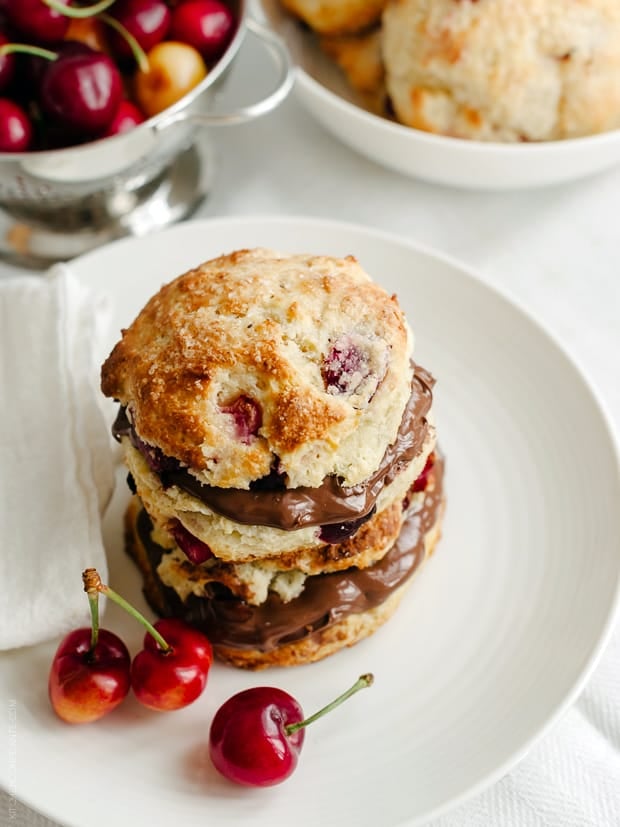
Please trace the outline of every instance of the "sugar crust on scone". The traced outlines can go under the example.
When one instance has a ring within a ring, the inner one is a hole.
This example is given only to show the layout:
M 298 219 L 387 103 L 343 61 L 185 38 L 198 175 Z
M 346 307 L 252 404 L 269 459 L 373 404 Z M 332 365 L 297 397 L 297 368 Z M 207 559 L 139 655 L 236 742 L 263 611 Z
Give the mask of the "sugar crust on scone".
M 620 128 L 620 3 L 616 0 L 519 0 L 487 0 L 460 2 L 453 0 L 397 0 L 387 5 L 382 20 L 382 48 L 388 92 L 398 119 L 404 124 L 424 130 L 462 138 L 508 142 L 573 138 Z
M 354 258 L 288 256 L 265 250 L 246 250 L 215 258 L 164 286 L 147 304 L 123 336 L 102 368 L 102 391 L 126 405 L 140 439 L 184 463 L 201 482 L 220 487 L 248 488 L 250 482 L 268 474 L 276 457 L 290 487 L 319 485 L 327 475 L 339 475 L 347 486 L 360 483 L 375 470 L 386 448 L 394 440 L 411 388 L 413 336 L 395 297 L 373 283 Z M 326 387 L 322 369 L 327 353 L 344 340 L 363 353 L 365 368 L 344 393 Z M 232 417 L 222 410 L 241 395 L 259 403 L 263 422 L 256 435 L 245 441 L 237 438 Z

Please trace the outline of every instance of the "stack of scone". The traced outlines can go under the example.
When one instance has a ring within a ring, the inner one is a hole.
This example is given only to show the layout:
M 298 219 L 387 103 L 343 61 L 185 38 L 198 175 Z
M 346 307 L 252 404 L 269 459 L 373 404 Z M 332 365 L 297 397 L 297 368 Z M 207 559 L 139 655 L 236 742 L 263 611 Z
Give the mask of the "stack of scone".
M 284 6 L 311 26 L 321 37 L 322 48 L 339 63 L 354 88 L 363 95 L 370 109 L 393 112 L 399 121 L 414 128 L 455 137 L 506 142 L 558 140 L 583 136 L 620 128 L 620 2 L 616 0 L 408 0 L 320 0 L 280 0 Z
M 372 282 L 354 258 L 290 256 L 257 249 L 240 251 L 207 262 L 163 287 L 147 304 L 113 350 L 102 369 L 102 391 L 122 405 L 113 430 L 122 443 L 135 495 L 127 513 L 127 549 L 142 569 L 148 601 L 160 615 L 182 617 L 207 632 L 219 657 L 244 668 L 297 664 L 320 659 L 369 635 L 393 613 L 413 573 L 438 540 L 443 505 L 442 484 L 443 461 L 436 449 L 431 413 L 433 378 L 412 361 L 413 336 L 396 299 Z

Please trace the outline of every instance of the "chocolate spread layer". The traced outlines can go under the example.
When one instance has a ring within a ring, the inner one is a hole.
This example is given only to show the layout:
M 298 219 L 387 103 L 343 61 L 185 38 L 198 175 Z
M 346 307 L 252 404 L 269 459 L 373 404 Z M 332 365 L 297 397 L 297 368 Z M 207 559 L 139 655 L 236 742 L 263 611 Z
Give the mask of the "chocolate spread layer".
M 164 487 L 175 485 L 199 499 L 216 513 L 241 524 L 270 526 L 286 530 L 294 530 L 308 526 L 319 526 L 358 520 L 370 514 L 379 495 L 422 449 L 429 428 L 426 416 L 432 404 L 433 377 L 424 369 L 416 365 L 412 382 L 412 392 L 405 408 L 396 439 L 386 450 L 377 470 L 365 482 L 347 488 L 337 476 L 331 474 L 317 487 L 285 488 L 283 480 L 274 475 L 252 484 L 250 489 L 219 488 L 201 483 L 175 460 L 161 455 L 156 460 L 162 470 L 157 471 L 154 465 L 153 450 L 138 438 L 122 407 L 113 427 L 114 438 L 129 436 L 136 447 L 143 452 L 148 452 L 147 459 L 152 470 L 156 470 Z
M 302 594 L 287 603 L 273 592 L 261 606 L 253 606 L 232 594 L 226 587 L 211 583 L 206 587 L 204 598 L 191 594 L 184 603 L 172 588 L 165 586 L 155 572 L 165 551 L 151 540 L 151 521 L 143 509 L 138 519 L 138 533 L 148 555 L 167 615 L 182 618 L 204 631 L 212 643 L 234 648 L 268 651 L 317 633 L 351 614 L 361 613 L 379 606 L 410 577 L 424 558 L 424 536 L 439 519 L 443 493 L 443 460 L 438 454 L 429 481 L 433 487 L 426 494 L 422 507 L 405 521 L 398 540 L 380 561 L 365 569 L 350 568 L 343 571 L 307 577 Z

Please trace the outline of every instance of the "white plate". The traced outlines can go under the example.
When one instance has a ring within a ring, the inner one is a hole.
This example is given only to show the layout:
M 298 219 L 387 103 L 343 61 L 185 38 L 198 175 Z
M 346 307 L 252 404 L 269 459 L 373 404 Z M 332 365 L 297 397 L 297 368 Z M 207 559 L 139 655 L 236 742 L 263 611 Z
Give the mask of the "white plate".
M 314 35 L 285 13 L 277 0 L 258 0 L 267 19 L 286 42 L 297 66 L 296 91 L 301 102 L 324 127 L 344 143 L 375 161 L 404 174 L 433 182 L 460 187 L 487 190 L 519 189 L 551 185 L 581 178 L 620 163 L 620 130 L 583 138 L 539 143 L 506 144 L 457 139 L 433 134 L 407 127 L 367 111 L 360 97 L 350 89 L 338 67 L 319 50 Z
M 390 236 L 347 225 L 299 219 L 226 219 L 180 225 L 160 235 L 120 242 L 78 260 L 73 267 L 84 281 L 108 294 L 114 305 L 116 328 L 126 325 L 151 293 L 176 274 L 206 258 L 243 246 L 264 245 L 285 250 L 357 255 L 374 278 L 399 295 L 416 332 L 416 357 L 437 376 L 436 413 L 441 443 L 446 454 L 448 503 L 444 535 L 435 555 L 419 573 L 396 616 L 372 638 L 319 664 L 253 675 L 216 665 L 204 697 L 183 712 L 160 715 L 143 710 L 132 698 L 106 720 L 87 727 L 69 727 L 56 720 L 48 705 L 45 684 L 53 645 L 18 651 L 0 657 L 1 694 L 17 700 L 17 796 L 55 819 L 79 827 L 252 824 L 258 827 L 418 824 L 472 795 L 505 773 L 576 697 L 602 648 L 611 624 L 619 583 L 620 489 L 617 449 L 606 418 L 582 374 L 547 334 L 520 309 L 454 262 Z M 240 789 L 217 777 L 205 756 L 208 726 L 215 709 L 229 694 L 251 685 L 276 684 L 296 695 L 308 713 L 370 669 L 376 676 L 376 685 L 309 730 L 297 772 L 284 785 L 266 790 Z M 122 511 L 128 493 L 120 483 L 104 526 L 114 585 L 142 605 L 140 579 L 122 551 Z M 112 607 L 106 619 L 136 652 L 142 633 Z M 78 571 L 69 588 L 81 588 Z M 4 761 L 0 784 L 9 782 Z

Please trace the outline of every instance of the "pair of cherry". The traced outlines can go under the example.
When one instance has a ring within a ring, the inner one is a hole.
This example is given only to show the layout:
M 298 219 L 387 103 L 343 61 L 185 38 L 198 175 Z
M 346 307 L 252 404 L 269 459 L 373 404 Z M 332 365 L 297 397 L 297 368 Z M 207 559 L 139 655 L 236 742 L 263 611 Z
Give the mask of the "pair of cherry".
M 149 708 L 160 711 L 180 709 L 196 700 L 205 688 L 213 657 L 211 644 L 203 634 L 177 619 L 162 619 L 153 625 L 123 598 L 103 583 L 95 569 L 87 569 L 83 574 L 84 588 L 88 596 L 91 612 L 91 627 L 74 630 L 63 639 L 53 659 L 48 685 L 51 703 L 59 717 L 69 723 L 88 723 L 99 719 L 117 707 L 132 688 L 138 701 Z M 132 660 L 124 643 L 114 632 L 99 628 L 98 598 L 101 592 L 124 608 L 146 627 L 144 647 Z
M 117 707 L 132 688 L 138 700 L 149 708 L 161 711 L 179 709 L 195 701 L 205 688 L 213 656 L 210 642 L 201 632 L 177 619 L 165 619 L 152 624 L 109 586 L 103 584 L 95 569 L 87 569 L 83 574 L 84 588 L 88 596 L 91 610 L 91 627 L 74 630 L 63 639 L 53 659 L 48 684 L 50 700 L 55 711 L 61 719 L 69 723 L 88 723 L 99 719 Z M 255 687 L 233 695 L 217 711 L 210 728 L 209 749 L 211 760 L 218 771 L 228 779 L 245 786 L 271 786 L 288 778 L 295 769 L 304 739 L 305 727 L 330 711 L 359 690 L 373 684 L 373 675 L 365 674 L 348 690 L 322 709 L 305 719 L 300 705 L 291 695 L 275 687 Z M 118 636 L 108 630 L 99 628 L 98 597 L 101 592 L 126 610 L 147 628 L 143 648 L 132 661 L 126 646 Z

